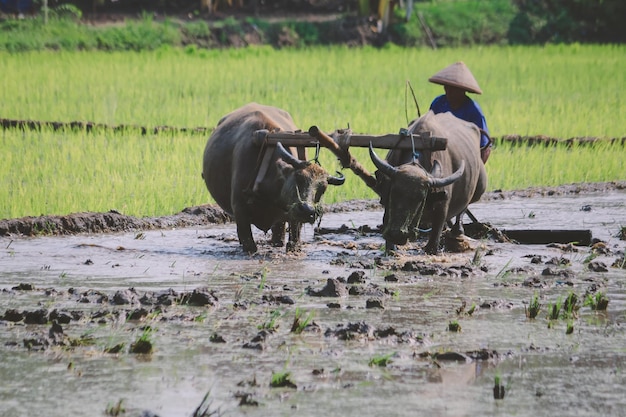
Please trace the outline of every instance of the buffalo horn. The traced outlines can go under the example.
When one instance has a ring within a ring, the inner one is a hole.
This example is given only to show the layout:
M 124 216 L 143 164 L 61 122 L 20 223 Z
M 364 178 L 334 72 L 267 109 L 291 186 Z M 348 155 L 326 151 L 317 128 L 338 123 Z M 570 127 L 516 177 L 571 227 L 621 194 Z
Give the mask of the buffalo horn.
M 443 178 L 438 178 L 430 177 L 430 185 L 434 188 L 438 188 L 446 186 L 451 184 L 460 179 L 464 172 L 465 166 L 465 162 L 466 161 L 462 160 L 460 166 L 454 173 L 447 177 Z
M 309 162 L 300 160 L 295 157 L 289 152 L 288 152 L 280 142 L 277 142 L 276 147 L 280 157 L 287 163 L 293 166 L 294 168 L 299 169 L 305 168 Z
M 373 147 L 370 141 L 369 148 L 370 158 L 376 167 L 384 174 L 390 177 L 392 177 L 398 170 L 387 162 L 383 160 L 374 152 Z
M 339 186 L 344 184 L 345 180 L 345 176 L 341 173 L 337 171 L 338 176 L 330 176 L 329 174 L 328 180 L 328 184 L 330 185 Z

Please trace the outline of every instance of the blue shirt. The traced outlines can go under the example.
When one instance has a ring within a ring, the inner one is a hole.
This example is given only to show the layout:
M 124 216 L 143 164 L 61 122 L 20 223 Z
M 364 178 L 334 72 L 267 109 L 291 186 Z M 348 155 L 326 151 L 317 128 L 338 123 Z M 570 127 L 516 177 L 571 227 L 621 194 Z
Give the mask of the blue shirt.
M 452 110 L 445 94 L 435 98 L 431 104 L 430 108 L 435 114 L 447 112 L 450 112 L 457 117 L 466 121 L 471 122 L 488 133 L 489 133 L 487 126 L 485 117 L 478 103 L 467 96 L 465 102 L 459 109 Z M 486 135 L 481 135 L 480 148 L 484 147 L 490 142 Z

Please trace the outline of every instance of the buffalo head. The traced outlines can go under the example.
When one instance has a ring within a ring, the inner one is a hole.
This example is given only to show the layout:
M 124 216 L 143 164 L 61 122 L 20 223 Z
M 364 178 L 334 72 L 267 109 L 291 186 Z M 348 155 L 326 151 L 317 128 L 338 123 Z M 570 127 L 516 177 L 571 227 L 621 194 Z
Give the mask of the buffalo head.
M 275 148 L 278 155 L 277 163 L 278 180 L 276 185 L 280 187 L 279 200 L 279 205 L 285 213 L 286 220 L 291 224 L 313 223 L 316 219 L 320 212 L 318 205 L 328 185 L 342 185 L 346 179 L 343 175 L 331 176 L 318 164 L 297 159 L 283 147 L 279 142 Z
M 461 165 L 451 176 L 443 178 L 438 177 L 441 168 L 437 160 L 433 164 L 433 169 L 429 174 L 419 163 L 415 161 L 395 167 L 378 157 L 370 144 L 370 156 L 382 179 L 383 189 L 378 190 L 385 208 L 382 234 L 386 241 L 387 250 L 392 250 L 396 244 L 401 245 L 417 237 L 418 227 L 425 207 L 428 194 L 430 190 L 447 186 L 458 180 L 463 174 L 465 166 L 464 160 Z

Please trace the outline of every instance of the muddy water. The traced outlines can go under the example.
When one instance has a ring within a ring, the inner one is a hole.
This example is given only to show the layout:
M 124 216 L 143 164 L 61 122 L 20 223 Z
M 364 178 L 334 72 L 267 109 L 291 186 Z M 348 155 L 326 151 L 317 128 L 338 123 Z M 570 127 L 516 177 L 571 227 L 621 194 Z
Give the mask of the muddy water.
M 471 207 L 475 217 L 500 229 L 591 229 L 594 237 L 607 243 L 600 252 L 583 247 L 499 243 L 487 238 L 470 242 L 477 251 L 428 257 L 418 250 L 423 242 L 412 243 L 388 258 L 378 250 L 383 242 L 377 234 L 352 230 L 363 224 L 375 229 L 382 217 L 382 212 L 364 211 L 325 215 L 321 225 L 333 232 L 315 236 L 311 227 L 304 230 L 305 254 L 288 255 L 263 243 L 269 237 L 256 233 L 262 252 L 250 258 L 239 250 L 233 225 L 112 234 L 30 238 L 0 238 L 0 336 L 0 408 L 2 416 L 44 415 L 49 416 L 104 415 L 106 408 L 121 401 L 129 416 L 148 411 L 160 416 L 190 416 L 209 392 L 209 410 L 225 415 L 463 416 L 478 415 L 623 415 L 626 405 L 626 287 L 626 270 L 610 266 L 624 256 L 625 242 L 615 237 L 626 221 L 626 192 L 484 201 Z M 586 292 L 604 292 L 610 301 L 606 311 L 595 311 L 581 302 L 575 318 L 548 320 L 549 306 L 573 293 L 582 301 Z M 148 355 L 128 352 L 147 326 L 154 330 L 148 337 L 155 349 Z M 536 319 L 528 319 L 524 312 L 535 293 L 543 306 Z M 269 387 L 273 373 L 288 372 L 292 387 Z M 197 290 L 208 304 L 201 306 L 183 304 L 181 296 Z M 316 291 L 329 290 L 326 280 L 331 279 L 343 290 L 339 297 L 314 296 Z M 300 333 L 290 331 L 297 313 L 312 322 Z M 497 375 L 505 387 L 504 399 L 494 399 L 494 381 Z M 62 334 L 53 332 L 52 317 L 62 317 Z M 156 299 L 171 288 L 170 301 L 159 304 Z M 30 318 L 7 320 L 10 311 Z M 390 359 L 383 367 L 370 362 L 378 358 Z M 461 332 L 449 331 L 450 322 L 458 322 Z M 104 353 L 113 346 L 121 346 L 119 353 Z

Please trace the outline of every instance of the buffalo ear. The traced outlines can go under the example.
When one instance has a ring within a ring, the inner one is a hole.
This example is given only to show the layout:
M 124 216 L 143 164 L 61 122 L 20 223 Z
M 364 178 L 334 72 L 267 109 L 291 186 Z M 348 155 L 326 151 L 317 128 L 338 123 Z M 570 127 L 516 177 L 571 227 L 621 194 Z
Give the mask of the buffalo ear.
M 430 175 L 435 178 L 440 178 L 442 175 L 442 170 L 441 165 L 438 160 L 434 160 L 432 164 L 432 168 L 430 172 Z
M 276 162 L 277 169 L 279 176 L 283 178 L 284 179 L 290 175 L 292 175 L 294 171 L 294 167 L 290 164 L 279 158 Z

